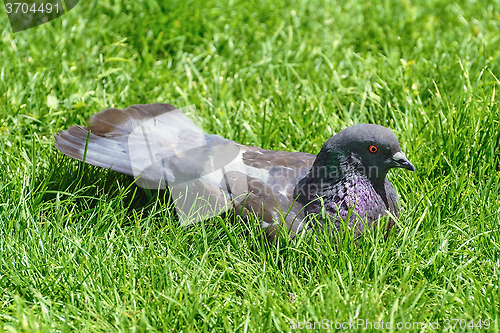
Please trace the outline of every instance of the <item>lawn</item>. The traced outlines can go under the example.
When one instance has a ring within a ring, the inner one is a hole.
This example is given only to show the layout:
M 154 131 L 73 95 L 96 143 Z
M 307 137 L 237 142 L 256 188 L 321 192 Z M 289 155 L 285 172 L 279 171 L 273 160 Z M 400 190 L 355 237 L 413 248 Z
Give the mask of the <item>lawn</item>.
M 420 323 L 440 325 L 411 331 L 481 331 L 496 332 L 500 324 L 500 163 L 499 105 L 500 75 L 500 2 L 426 0 L 418 3 L 404 0 L 342 1 L 297 0 L 255 1 L 212 0 L 172 1 L 83 0 L 67 14 L 46 24 L 13 34 L 5 10 L 0 13 L 0 332 L 114 332 L 257 332 L 306 331 L 317 322 L 333 331 L 343 323 L 351 323 L 344 331 L 374 331 L 383 320 L 384 331 L 398 331 L 397 326 Z M 84 125 L 91 115 L 105 108 L 166 101 L 179 107 L 195 105 L 203 130 L 239 142 L 271 149 L 316 153 L 327 139 L 349 125 L 366 122 L 387 126 L 394 131 L 417 171 L 393 170 L 389 176 L 399 194 L 402 212 L 397 228 L 386 241 L 371 233 L 356 244 L 347 232 L 334 249 L 327 239 L 307 243 L 301 238 L 291 241 L 283 234 L 274 245 L 263 241 L 258 221 L 232 223 L 220 216 L 190 227 L 180 227 L 167 194 L 147 192 L 135 186 L 131 178 L 70 159 L 55 150 L 53 134 L 74 124 Z

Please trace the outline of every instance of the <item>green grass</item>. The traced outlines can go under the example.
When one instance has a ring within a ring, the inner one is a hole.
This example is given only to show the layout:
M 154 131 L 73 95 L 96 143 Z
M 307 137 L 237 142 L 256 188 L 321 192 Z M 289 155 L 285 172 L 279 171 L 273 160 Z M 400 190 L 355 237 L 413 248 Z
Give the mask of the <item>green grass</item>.
M 103 332 L 117 331 L 226 332 L 270 332 L 291 330 L 292 320 L 341 322 L 360 319 L 373 322 L 439 322 L 439 331 L 451 319 L 496 320 L 499 326 L 500 274 L 500 146 L 498 97 L 500 88 L 500 2 L 426 0 L 416 4 L 401 0 L 346 1 L 157 1 L 83 1 L 68 14 L 47 24 L 12 35 L 6 13 L 1 10 L 0 73 L 0 331 L 44 332 L 53 331 Z M 335 252 L 328 241 L 306 242 L 302 239 L 290 243 L 284 235 L 273 246 L 262 241 L 257 221 L 232 224 L 220 217 L 186 228 L 180 228 L 168 199 L 137 189 L 130 178 L 73 161 L 54 150 L 53 134 L 74 124 L 84 124 L 87 118 L 105 107 L 168 101 L 179 107 L 195 104 L 204 130 L 239 142 L 274 149 L 317 153 L 325 140 L 350 124 L 365 122 L 381 124 L 393 129 L 418 172 L 392 171 L 390 177 L 401 197 L 402 213 L 398 229 L 386 242 L 371 234 L 355 245 L 346 234 Z

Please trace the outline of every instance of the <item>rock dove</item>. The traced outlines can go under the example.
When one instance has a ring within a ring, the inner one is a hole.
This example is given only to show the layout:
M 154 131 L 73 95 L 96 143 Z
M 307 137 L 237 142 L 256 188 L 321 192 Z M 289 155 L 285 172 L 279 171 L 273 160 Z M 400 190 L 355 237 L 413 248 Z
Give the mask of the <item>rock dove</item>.
M 395 217 L 399 216 L 397 195 L 392 185 L 385 177 L 391 168 L 404 168 L 414 172 L 414 167 L 405 156 L 394 133 L 385 127 L 372 124 L 361 124 L 348 127 L 331 138 L 325 143 L 317 156 L 306 153 L 268 150 L 244 145 L 213 135 L 206 134 L 183 112 L 168 104 L 133 105 L 122 110 L 111 108 L 93 115 L 89 121 L 90 127 L 74 126 L 55 135 L 55 145 L 58 150 L 71 157 L 87 163 L 136 177 L 138 186 L 153 188 L 169 188 L 181 220 L 184 224 L 193 223 L 221 213 L 228 212 L 246 217 L 250 214 L 257 214 L 269 239 L 273 241 L 280 226 L 285 226 L 292 237 L 301 232 L 308 221 L 316 221 L 321 227 L 327 220 L 332 223 L 332 231 L 339 230 L 344 220 L 359 235 L 381 217 L 389 213 Z M 394 224 L 390 218 L 388 229 Z M 321 218 L 310 219 L 311 215 Z

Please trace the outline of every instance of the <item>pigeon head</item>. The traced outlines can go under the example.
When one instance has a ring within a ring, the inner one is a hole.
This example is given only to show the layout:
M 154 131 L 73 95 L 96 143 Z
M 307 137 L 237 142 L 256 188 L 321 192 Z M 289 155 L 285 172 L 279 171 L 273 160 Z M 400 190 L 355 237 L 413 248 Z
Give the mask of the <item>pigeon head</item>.
M 404 168 L 411 171 L 415 171 L 414 166 L 407 159 L 405 155 L 401 150 L 400 145 L 394 133 L 390 130 L 380 125 L 368 124 L 360 124 L 346 128 L 327 141 L 321 150 L 318 160 L 322 165 L 339 166 L 342 170 L 343 174 L 351 172 L 355 170 L 363 174 L 375 183 L 383 182 L 388 171 L 392 168 Z

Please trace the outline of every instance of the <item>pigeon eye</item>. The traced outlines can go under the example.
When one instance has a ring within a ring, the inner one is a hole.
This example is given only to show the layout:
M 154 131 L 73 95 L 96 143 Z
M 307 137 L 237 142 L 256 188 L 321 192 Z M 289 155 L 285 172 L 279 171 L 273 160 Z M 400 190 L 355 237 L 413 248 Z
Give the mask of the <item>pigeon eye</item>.
M 369 152 L 374 153 L 376 153 L 378 151 L 378 147 L 374 145 L 370 145 L 368 148 Z

